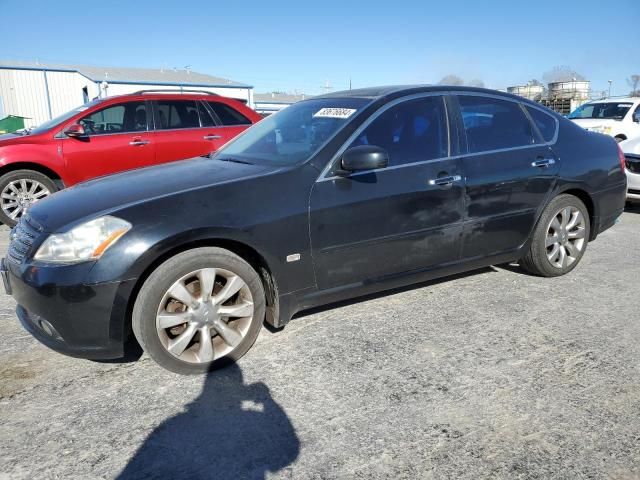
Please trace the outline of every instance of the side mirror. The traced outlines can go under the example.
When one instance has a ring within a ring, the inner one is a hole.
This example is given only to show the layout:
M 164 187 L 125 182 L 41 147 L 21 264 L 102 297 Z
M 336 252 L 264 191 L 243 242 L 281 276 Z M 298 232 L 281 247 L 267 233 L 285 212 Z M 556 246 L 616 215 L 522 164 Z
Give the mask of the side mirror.
M 83 126 L 79 124 L 72 124 L 63 131 L 64 134 L 69 137 L 76 138 L 87 136 L 85 130 Z
M 351 172 L 384 168 L 388 166 L 389 159 L 389 155 L 383 148 L 373 145 L 364 145 L 350 148 L 343 153 L 341 161 L 341 165 L 342 171 L 336 172 L 338 174 L 342 173 L 347 176 Z

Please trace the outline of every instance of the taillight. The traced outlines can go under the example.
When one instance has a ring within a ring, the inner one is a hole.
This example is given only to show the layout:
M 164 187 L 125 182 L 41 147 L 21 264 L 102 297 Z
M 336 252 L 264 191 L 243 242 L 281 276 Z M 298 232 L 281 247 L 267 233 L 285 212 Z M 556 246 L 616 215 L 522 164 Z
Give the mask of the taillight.
M 621 146 L 617 145 L 618 150 L 618 154 L 621 167 L 621 168 L 624 172 L 625 168 L 625 157 L 624 153 L 620 147 Z

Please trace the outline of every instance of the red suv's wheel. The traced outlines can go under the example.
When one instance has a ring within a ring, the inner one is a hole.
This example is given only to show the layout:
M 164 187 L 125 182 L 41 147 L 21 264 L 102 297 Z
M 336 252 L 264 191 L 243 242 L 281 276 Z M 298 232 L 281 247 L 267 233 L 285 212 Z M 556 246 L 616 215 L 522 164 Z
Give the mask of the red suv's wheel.
M 13 227 L 25 211 L 34 203 L 51 194 L 58 190 L 55 184 L 50 178 L 43 174 L 32 170 L 14 170 L 0 177 L 0 221 L 6 225 Z

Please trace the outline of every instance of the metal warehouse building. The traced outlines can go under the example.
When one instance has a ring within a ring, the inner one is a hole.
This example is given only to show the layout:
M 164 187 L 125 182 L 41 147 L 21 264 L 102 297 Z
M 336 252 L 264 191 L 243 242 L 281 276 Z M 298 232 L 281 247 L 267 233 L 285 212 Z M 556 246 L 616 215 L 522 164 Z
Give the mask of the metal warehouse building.
M 0 61 L 0 119 L 10 115 L 25 118 L 25 126 L 34 126 L 64 113 L 94 98 L 124 94 L 146 89 L 198 89 L 237 99 L 253 107 L 253 86 L 188 70 L 105 67 L 76 65 L 63 65 L 34 62 L 10 62 Z
M 264 117 L 277 112 L 290 105 L 309 97 L 308 95 L 302 94 L 290 94 L 273 92 L 271 93 L 254 93 L 254 109 Z

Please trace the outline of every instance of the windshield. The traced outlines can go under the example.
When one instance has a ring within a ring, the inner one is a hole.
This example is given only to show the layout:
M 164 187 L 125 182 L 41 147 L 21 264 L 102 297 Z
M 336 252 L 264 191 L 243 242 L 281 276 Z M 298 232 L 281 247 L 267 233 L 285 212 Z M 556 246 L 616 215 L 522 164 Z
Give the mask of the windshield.
M 331 98 L 326 99 L 308 100 L 290 106 L 260 121 L 222 149 L 214 158 L 221 160 L 236 161 L 253 164 L 284 166 L 300 163 L 310 158 L 339 130 L 351 120 L 371 100 L 360 98 Z
M 605 103 L 590 103 L 582 105 L 572 112 L 567 118 L 571 119 L 623 119 L 633 104 L 631 103 L 607 102 Z
M 50 129 L 64 122 L 72 117 L 77 114 L 101 102 L 103 100 L 97 99 L 75 108 L 59 116 L 45 122 L 34 128 L 27 130 L 27 133 L 37 134 L 45 132 Z

